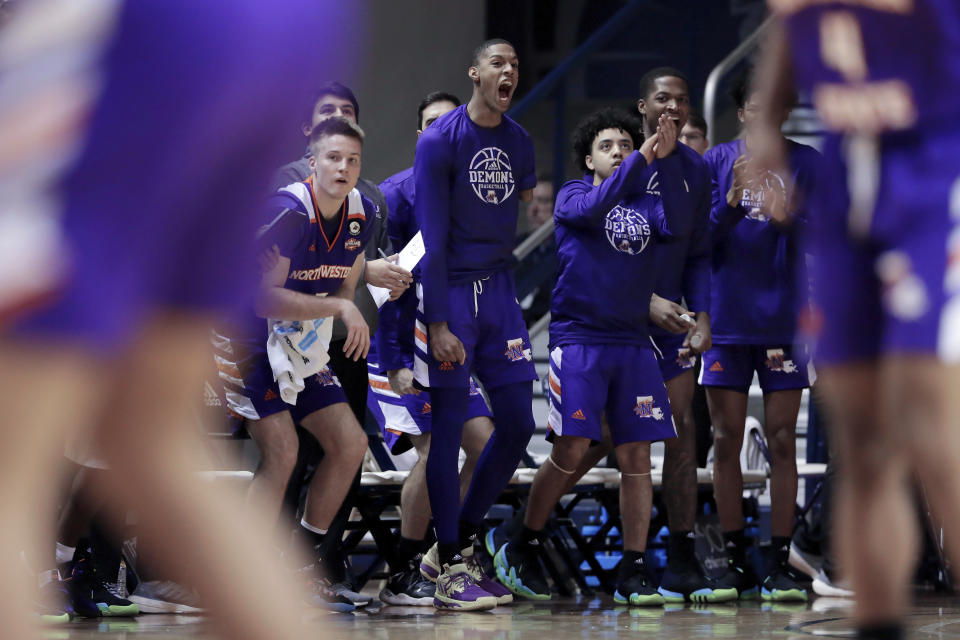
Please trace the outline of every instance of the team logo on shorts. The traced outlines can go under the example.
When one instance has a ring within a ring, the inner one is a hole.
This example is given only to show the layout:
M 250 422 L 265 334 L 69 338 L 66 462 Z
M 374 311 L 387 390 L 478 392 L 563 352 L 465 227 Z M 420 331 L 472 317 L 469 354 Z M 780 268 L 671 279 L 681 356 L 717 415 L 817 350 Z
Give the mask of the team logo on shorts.
M 786 359 L 785 354 L 783 349 L 768 349 L 765 364 L 770 370 L 775 372 L 792 373 L 797 372 L 798 369 L 792 359 Z
M 665 416 L 662 409 L 656 406 L 654 400 L 653 396 L 638 396 L 636 405 L 633 412 L 640 418 L 652 418 L 658 421 L 664 420 Z
M 359 249 L 361 245 L 361 243 L 358 239 L 354 238 L 350 238 L 345 241 L 344 245 L 345 249 L 349 251 L 353 251 Z
M 496 205 L 505 201 L 515 191 L 515 183 L 509 157 L 506 152 L 496 147 L 486 147 L 477 152 L 471 160 L 468 172 L 469 181 L 474 192 L 483 202 Z
M 337 383 L 335 379 L 332 370 L 328 367 L 326 367 L 316 374 L 317 382 L 322 386 L 335 386 Z
M 678 348 L 676 361 L 678 366 L 682 369 L 689 369 L 694 367 L 696 363 L 696 355 L 683 355 L 690 352 L 686 349 L 682 348 Z
M 770 218 L 761 212 L 768 200 L 775 197 L 783 201 L 786 197 L 786 185 L 783 179 L 775 173 L 768 171 L 760 177 L 758 182 L 754 182 L 750 187 L 744 189 L 740 204 L 747 212 L 746 217 L 761 222 L 768 222 Z
M 511 362 L 530 361 L 532 360 L 532 355 L 530 347 L 525 347 L 523 338 L 518 338 L 507 341 L 507 350 L 505 351 L 505 355 Z
M 651 233 L 650 226 L 646 218 L 638 212 L 629 208 L 618 205 L 606 214 L 604 225 L 604 231 L 609 242 L 617 250 L 632 255 L 640 254 L 650 241 Z

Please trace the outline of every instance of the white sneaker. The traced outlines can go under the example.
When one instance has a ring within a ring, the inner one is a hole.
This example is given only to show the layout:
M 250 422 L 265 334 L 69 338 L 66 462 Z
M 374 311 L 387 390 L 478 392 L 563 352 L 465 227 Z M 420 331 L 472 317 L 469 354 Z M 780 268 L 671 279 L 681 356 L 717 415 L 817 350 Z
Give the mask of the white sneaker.
M 812 578 L 816 576 L 820 573 L 823 562 L 823 557 L 803 551 L 795 544 L 791 541 L 788 561 L 789 565 Z
M 853 598 L 855 595 L 854 591 L 849 588 L 849 584 L 844 581 L 831 581 L 822 569 L 814 578 L 812 587 L 814 592 L 820 596 L 839 598 Z
M 127 599 L 138 605 L 141 613 L 169 613 L 192 614 L 204 613 L 204 609 L 198 605 L 196 592 L 172 581 L 141 581 Z

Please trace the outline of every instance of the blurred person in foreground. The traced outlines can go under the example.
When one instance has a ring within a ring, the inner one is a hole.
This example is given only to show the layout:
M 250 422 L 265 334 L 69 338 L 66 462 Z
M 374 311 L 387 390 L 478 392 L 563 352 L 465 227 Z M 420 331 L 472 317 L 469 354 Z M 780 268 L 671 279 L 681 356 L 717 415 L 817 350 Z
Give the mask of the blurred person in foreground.
M 835 508 L 837 549 L 856 596 L 854 615 L 859 638 L 903 638 L 911 578 L 917 557 L 919 538 L 915 511 L 911 503 L 913 478 L 921 482 L 934 515 L 943 527 L 948 554 L 960 558 L 960 515 L 955 498 L 960 494 L 960 396 L 955 392 L 960 378 L 960 265 L 957 259 L 960 217 L 957 114 L 960 110 L 960 6 L 953 0 L 826 3 L 803 0 L 770 0 L 777 19 L 759 77 L 766 130 L 753 151 L 759 169 L 778 169 L 786 164 L 786 146 L 778 130 L 779 116 L 794 79 L 799 89 L 809 91 L 820 117 L 830 132 L 823 149 L 822 179 L 830 181 L 811 202 L 815 313 L 807 329 L 816 336 L 816 357 L 826 399 L 835 424 L 840 473 Z
M 193 427 L 192 408 L 209 358 L 208 331 L 218 313 L 244 305 L 241 295 L 254 291 L 255 261 L 242 259 L 255 231 L 254 216 L 273 170 L 287 149 L 286 126 L 304 100 L 300 79 L 347 47 L 351 12 L 332 4 L 298 0 L 283 13 L 250 0 L 156 3 L 43 0 L 18 6 L 0 41 L 0 220 L 4 245 L 0 303 L 4 320 L 0 349 L 0 401 L 5 409 L 0 502 L 0 610 L 7 638 L 35 637 L 30 598 L 37 590 L 20 556 L 39 557 L 52 548 L 55 475 L 68 431 L 84 429 L 104 459 L 124 481 L 112 484 L 105 497 L 115 524 L 123 523 L 122 504 L 137 503 L 141 528 L 166 531 L 156 550 L 177 581 L 198 586 L 223 636 L 237 639 L 304 638 L 299 594 L 268 553 L 270 535 L 263 523 L 243 518 L 239 500 L 202 484 L 195 472 L 208 466 Z M 307 31 L 323 37 L 296 40 L 288 34 Z M 324 34 L 322 25 L 338 24 Z

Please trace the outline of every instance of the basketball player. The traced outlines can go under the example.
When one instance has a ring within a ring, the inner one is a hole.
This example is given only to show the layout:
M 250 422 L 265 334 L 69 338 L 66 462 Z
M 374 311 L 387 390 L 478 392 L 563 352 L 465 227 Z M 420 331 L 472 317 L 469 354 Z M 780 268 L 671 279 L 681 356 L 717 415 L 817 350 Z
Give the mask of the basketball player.
M 363 134 L 354 124 L 340 117 L 321 121 L 310 135 L 312 176 L 278 191 L 270 201 L 265 225 L 258 233 L 261 249 L 275 253 L 277 263 L 264 274 L 254 312 L 236 321 L 231 328 L 215 334 L 215 349 L 229 409 L 247 419 L 248 431 L 265 453 L 288 452 L 280 464 L 270 464 L 271 474 L 258 473 L 247 494 L 261 518 L 275 520 L 280 510 L 282 495 L 296 459 L 297 438 L 293 423 L 299 423 L 317 438 L 326 453 L 311 480 L 301 525 L 314 548 L 320 565 L 314 582 L 320 599 L 341 611 L 355 608 L 347 598 L 330 592 L 329 577 L 323 572 L 325 535 L 349 488 L 366 452 L 367 440 L 348 405 L 338 379 L 328 366 L 306 379 L 293 407 L 283 399 L 267 354 L 266 336 L 273 330 L 267 321 L 291 321 L 336 317 L 343 321 L 349 333 L 343 350 L 346 357 L 364 358 L 369 348 L 369 328 L 352 300 L 364 265 L 364 246 L 371 236 L 376 207 L 355 189 L 361 165 Z
M 605 412 L 621 473 L 620 505 L 624 539 L 615 602 L 641 606 L 662 605 L 664 600 L 644 560 L 653 494 L 650 472 L 650 442 L 675 437 L 667 395 L 647 331 L 649 301 L 656 278 L 654 245 L 670 235 L 670 212 L 658 197 L 635 188 L 658 170 L 662 188 L 681 189 L 679 157 L 670 157 L 676 143 L 677 125 L 666 115 L 662 115 L 656 133 L 641 144 L 640 121 L 625 111 L 607 108 L 587 116 L 572 134 L 573 145 L 580 169 L 590 178 L 567 182 L 559 191 L 555 211 L 559 265 L 558 279 L 552 298 L 550 337 L 550 403 L 549 426 L 554 435 L 552 452 L 536 474 L 529 496 L 523 528 L 497 551 L 495 562 L 499 579 L 515 593 L 532 599 L 550 599 L 550 592 L 539 568 L 536 551 L 546 522 L 592 442 L 602 440 L 601 417 Z M 615 278 L 597 277 L 602 273 L 616 274 Z
M 670 211 L 676 211 L 674 227 L 675 242 L 657 246 L 659 275 L 651 305 L 651 335 L 661 355 L 660 366 L 676 424 L 678 437 L 666 441 L 663 475 L 663 495 L 667 511 L 670 536 L 667 566 L 659 589 L 667 602 L 700 601 L 716 602 L 736 598 L 735 592 L 705 579 L 695 557 L 693 530 L 695 523 L 697 493 L 695 435 L 695 422 L 691 406 L 694 392 L 696 355 L 710 347 L 711 334 L 709 310 L 710 252 L 708 226 L 711 186 L 709 169 L 698 153 L 681 143 L 675 147 L 682 163 L 683 189 L 678 191 L 658 188 L 654 179 L 643 187 L 673 201 Z M 643 118 L 645 136 L 654 135 L 661 114 L 674 120 L 680 131 L 686 125 L 690 111 L 688 82 L 682 72 L 670 67 L 660 67 L 647 72 L 641 79 L 637 108 Z M 696 318 L 692 327 L 681 318 L 686 313 Z M 680 305 L 682 299 L 689 311 Z
M 473 544 L 486 512 L 509 481 L 534 430 L 531 381 L 536 379 L 528 336 L 509 272 L 520 199 L 529 200 L 536 182 L 533 145 L 527 133 L 506 115 L 519 78 L 516 52 L 509 42 L 497 39 L 485 42 L 476 48 L 468 72 L 474 89 L 469 103 L 446 114 L 425 130 L 418 141 L 414 167 L 416 220 L 424 235 L 426 253 L 422 265 L 422 316 L 418 318 L 414 372 L 418 383 L 431 391 L 433 418 L 430 449 L 426 472 L 438 543 L 425 557 L 421 567 L 426 576 L 438 578 L 434 606 L 459 610 L 495 607 L 496 598 L 478 586 L 463 556 L 473 554 Z M 468 405 L 470 371 L 475 368 L 488 393 L 497 426 L 482 455 L 462 508 L 458 499 L 457 460 Z
M 957 162 L 960 65 L 960 7 L 950 0 L 824 3 L 770 1 L 778 20 L 759 78 L 764 129 L 754 153 L 758 168 L 776 170 L 788 161 L 776 124 L 790 90 L 789 79 L 794 77 L 799 89 L 809 91 L 822 121 L 831 132 L 823 148 L 822 183 L 812 207 L 815 301 L 822 320 L 815 352 L 826 397 L 836 424 L 840 475 L 834 514 L 839 537 L 838 552 L 856 594 L 854 615 L 860 638 L 884 639 L 904 637 L 903 623 L 919 543 L 910 479 L 918 479 L 946 536 L 947 554 L 960 558 L 960 517 L 955 496 L 960 495 L 960 395 L 956 391 L 960 382 L 960 316 L 956 253 L 959 219 Z
M 427 455 L 429 450 L 432 407 L 429 393 L 413 387 L 414 329 L 418 302 L 414 292 L 408 290 L 397 301 L 385 303 L 380 312 L 380 326 L 368 356 L 370 388 L 368 408 L 381 427 L 384 440 L 395 454 L 413 447 L 419 456 L 404 483 L 401 495 L 401 526 L 391 575 L 380 594 L 382 602 L 395 605 L 433 605 L 436 585 L 420 573 L 421 554 L 427 551 L 424 541 L 431 514 L 425 474 Z M 419 232 L 413 212 L 415 189 L 412 167 L 384 180 L 380 185 L 390 209 L 388 228 L 391 243 L 400 250 Z M 471 377 L 469 403 L 462 444 L 466 456 L 460 471 L 460 499 L 464 497 L 480 455 L 493 430 L 490 412 L 475 382 Z M 439 118 L 461 105 L 457 96 L 443 92 L 434 92 L 425 97 L 418 107 L 418 136 Z M 467 558 L 474 577 L 481 581 L 485 577 L 473 554 Z M 511 594 L 501 587 L 500 599 Z
M 762 596 L 764 600 L 806 600 L 806 594 L 787 564 L 794 519 L 798 478 L 796 467 L 796 424 L 803 389 L 810 385 L 806 347 L 794 347 L 797 316 L 806 309 L 808 285 L 804 254 L 799 235 L 807 215 L 803 207 L 814 188 L 813 177 L 821 156 L 814 148 L 787 140 L 790 172 L 786 174 L 767 173 L 759 180 L 747 180 L 761 104 L 748 71 L 740 76 L 731 90 L 745 136 L 714 147 L 705 156 L 714 178 L 710 226 L 713 246 L 711 290 L 712 348 L 704 354 L 700 380 L 706 390 L 714 432 L 714 495 L 731 562 L 727 580 L 736 585 L 741 598 Z M 756 371 L 764 397 L 764 431 L 771 454 L 771 520 L 773 557 L 761 586 L 747 560 L 742 504 L 743 486 L 740 457 L 743 442 L 749 389 Z M 789 115 L 789 108 L 781 112 L 781 125 Z
M 267 526 L 250 517 L 232 496 L 202 482 L 194 472 L 209 467 L 194 431 L 193 406 L 209 358 L 208 329 L 217 313 L 237 306 L 252 282 L 244 256 L 255 227 L 253 216 L 272 170 L 292 140 L 281 132 L 305 97 L 300 89 L 303 73 L 315 74 L 349 48 L 353 10 L 332 3 L 296 2 L 283 13 L 250 1 L 85 2 L 42 0 L 18 5 L 5 29 L 0 57 L 0 167 L 0 208 L 5 246 L 0 296 L 7 325 L 0 343 L 0 403 L 4 408 L 0 503 L 0 609 L 6 638 L 37 638 L 31 619 L 30 593 L 20 554 L 39 558 L 51 549 L 55 475 L 67 425 L 81 429 L 123 481 L 111 484 L 105 496 L 114 524 L 125 523 L 125 505 L 138 504 L 139 527 L 166 532 L 158 541 L 161 562 L 176 581 L 197 586 L 223 637 L 254 640 L 270 637 L 292 640 L 317 633 L 302 625 L 300 595 L 270 553 Z M 320 35 L 317 39 L 289 38 L 302 30 Z

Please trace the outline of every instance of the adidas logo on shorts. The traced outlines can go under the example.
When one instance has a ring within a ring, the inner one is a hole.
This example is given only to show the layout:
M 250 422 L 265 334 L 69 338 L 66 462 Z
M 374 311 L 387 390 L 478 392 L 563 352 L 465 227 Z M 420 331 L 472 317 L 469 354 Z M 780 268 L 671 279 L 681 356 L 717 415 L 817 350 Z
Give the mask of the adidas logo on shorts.
M 721 361 L 715 361 L 709 368 L 710 371 L 717 372 L 723 372 L 724 370 L 720 362 Z
M 571 416 L 573 419 L 584 420 L 586 419 L 584 414 L 581 409 L 577 409 Z
M 439 366 L 439 371 L 453 371 L 454 369 L 452 362 L 448 361 L 442 361 Z
M 268 401 L 277 399 L 277 394 L 272 390 L 274 389 L 268 389 L 264 396 L 264 401 Z

